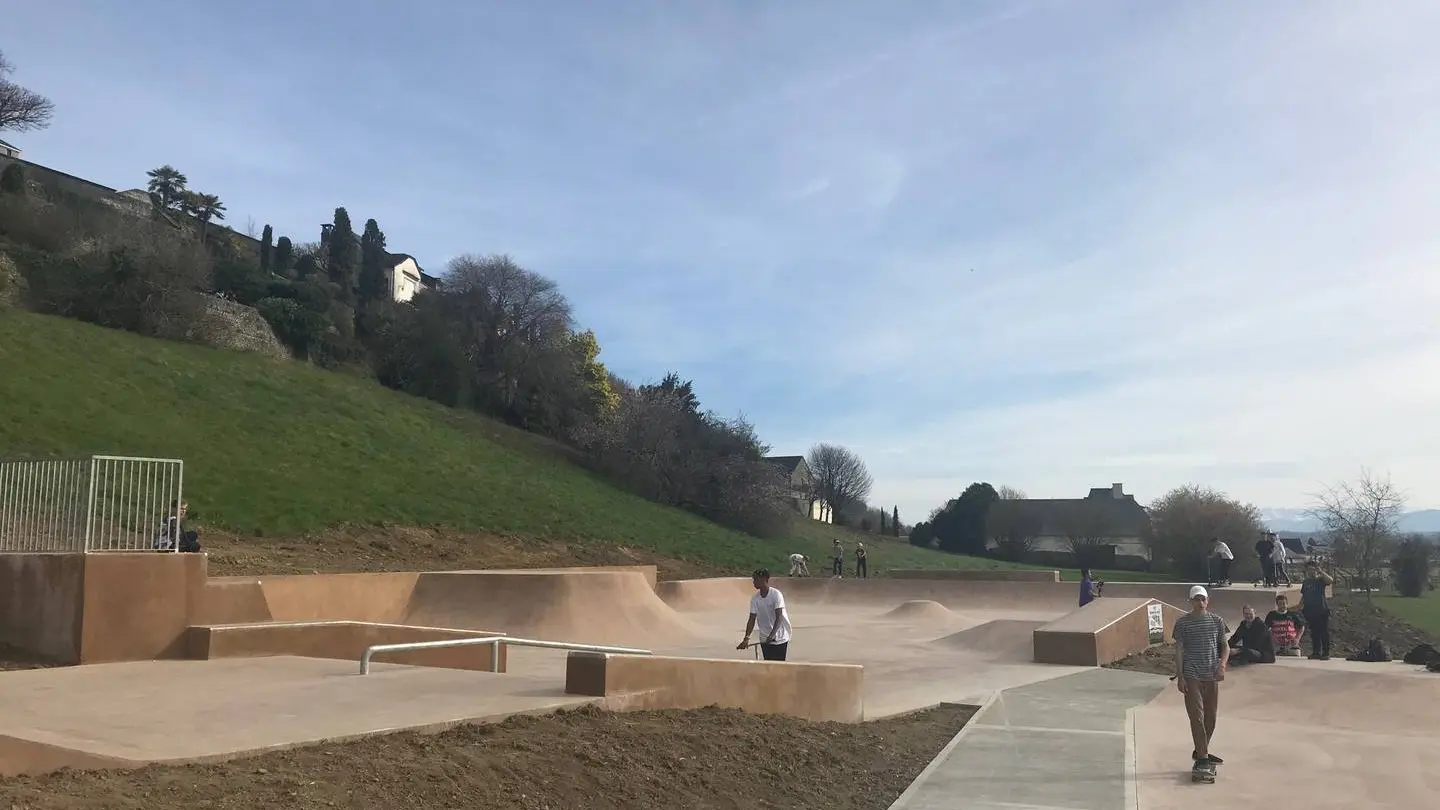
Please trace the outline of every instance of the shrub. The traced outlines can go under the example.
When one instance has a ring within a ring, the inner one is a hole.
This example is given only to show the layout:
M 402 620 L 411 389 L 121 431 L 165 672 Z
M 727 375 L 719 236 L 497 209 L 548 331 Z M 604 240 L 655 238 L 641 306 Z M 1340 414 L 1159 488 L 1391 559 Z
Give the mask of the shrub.
M 1433 547 L 1426 538 L 1419 536 L 1409 536 L 1400 541 L 1390 563 L 1392 577 L 1396 588 L 1402 596 L 1414 598 L 1422 596 L 1429 589 L 1432 566 Z

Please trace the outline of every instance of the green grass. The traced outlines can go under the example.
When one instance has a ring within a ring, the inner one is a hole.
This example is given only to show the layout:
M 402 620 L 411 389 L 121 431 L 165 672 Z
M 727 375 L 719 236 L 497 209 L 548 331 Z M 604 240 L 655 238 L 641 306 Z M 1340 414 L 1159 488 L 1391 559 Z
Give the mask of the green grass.
M 765 564 L 776 569 L 789 552 L 808 553 L 821 567 L 832 536 L 840 536 L 849 550 L 862 537 L 871 551 L 872 568 L 999 568 L 1015 566 L 910 547 L 905 543 L 798 520 L 793 537 L 765 542 L 622 492 L 573 464 L 565 447 L 486 419 L 393 392 L 363 379 L 286 362 L 151 339 L 68 320 L 13 311 L 0 314 L 0 455 L 7 457 L 106 454 L 183 458 L 191 513 L 203 525 L 250 536 L 291 537 L 341 524 L 392 524 L 447 527 L 511 536 L 616 543 L 734 571 Z
M 1373 595 L 1375 604 L 1395 617 L 1411 624 L 1436 636 L 1440 636 L 1440 591 L 1433 590 L 1418 598 L 1406 598 L 1393 593 Z

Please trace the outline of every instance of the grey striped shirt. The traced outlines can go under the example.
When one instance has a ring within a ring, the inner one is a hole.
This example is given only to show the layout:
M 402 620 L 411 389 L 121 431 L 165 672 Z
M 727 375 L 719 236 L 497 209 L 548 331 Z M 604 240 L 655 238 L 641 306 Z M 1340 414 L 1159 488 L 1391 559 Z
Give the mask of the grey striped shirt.
M 1222 647 L 1226 644 L 1227 627 L 1222 617 L 1214 613 L 1207 612 L 1199 615 L 1188 613 L 1176 620 L 1172 635 L 1182 648 L 1181 676 L 1186 679 L 1215 681 Z

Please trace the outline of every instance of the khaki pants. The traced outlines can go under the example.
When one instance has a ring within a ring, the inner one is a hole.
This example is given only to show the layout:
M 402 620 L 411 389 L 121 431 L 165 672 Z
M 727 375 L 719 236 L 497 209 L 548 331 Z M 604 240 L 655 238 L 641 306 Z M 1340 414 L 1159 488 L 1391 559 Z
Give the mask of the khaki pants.
M 1185 704 L 1190 724 L 1195 753 L 1202 758 L 1209 755 L 1209 742 L 1215 731 L 1218 707 L 1218 682 L 1189 679 L 1185 681 Z

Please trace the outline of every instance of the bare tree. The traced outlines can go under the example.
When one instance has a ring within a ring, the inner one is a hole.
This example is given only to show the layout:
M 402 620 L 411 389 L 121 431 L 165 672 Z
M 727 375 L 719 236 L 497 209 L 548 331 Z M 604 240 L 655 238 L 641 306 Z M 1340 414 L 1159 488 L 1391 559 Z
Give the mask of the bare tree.
M 1082 501 L 1066 508 L 1060 519 L 1060 529 L 1064 534 L 1067 548 L 1074 556 L 1077 566 L 1088 567 L 1098 564 L 1101 559 L 1101 550 L 1113 536 L 1116 528 L 1112 513 L 1100 504 Z
M 997 555 L 1003 559 L 1019 562 L 1025 560 L 1033 550 L 1035 540 L 1043 530 L 1043 519 L 1023 498 L 1005 498 L 1006 487 L 1001 487 L 1001 500 L 991 505 L 986 514 L 986 530 L 988 539 L 994 542 Z
M 1264 530 L 1258 507 L 1231 498 L 1219 491 L 1198 485 L 1191 484 L 1174 488 L 1149 507 L 1151 521 L 1150 530 L 1141 537 L 1147 545 L 1152 561 L 1166 568 L 1174 575 L 1189 578 L 1204 575 L 1212 539 L 1219 538 L 1228 543 L 1239 560 L 1253 554 L 1251 541 Z
M 873 485 L 873 480 L 864 463 L 856 454 L 844 447 L 826 443 L 821 443 L 812 447 L 806 460 L 810 470 L 814 497 L 830 507 L 831 514 L 838 516 L 856 504 L 864 504 Z
M 996 491 L 1002 501 L 1013 500 L 1027 500 L 1028 496 L 1024 491 L 1018 488 L 1005 485 L 1001 485 Z
M 1369 593 L 1376 585 L 1399 536 L 1399 521 L 1405 509 L 1406 497 L 1387 477 L 1382 479 L 1372 475 L 1368 470 L 1362 470 L 1360 480 L 1330 486 L 1314 497 L 1314 502 L 1308 512 L 1320 525 L 1330 541 L 1336 561 L 1354 570 L 1357 583 Z
M 26 131 L 47 128 L 54 113 L 54 105 L 51 100 L 11 81 L 7 78 L 15 69 L 0 51 L 0 130 Z

